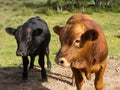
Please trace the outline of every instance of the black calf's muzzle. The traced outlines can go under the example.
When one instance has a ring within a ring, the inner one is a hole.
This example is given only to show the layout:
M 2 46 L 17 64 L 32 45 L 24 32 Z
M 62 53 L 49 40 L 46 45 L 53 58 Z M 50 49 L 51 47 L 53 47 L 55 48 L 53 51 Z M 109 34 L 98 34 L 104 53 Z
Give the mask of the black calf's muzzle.
M 25 51 L 21 50 L 19 51 L 17 51 L 16 54 L 18 56 L 26 56 L 27 54 Z

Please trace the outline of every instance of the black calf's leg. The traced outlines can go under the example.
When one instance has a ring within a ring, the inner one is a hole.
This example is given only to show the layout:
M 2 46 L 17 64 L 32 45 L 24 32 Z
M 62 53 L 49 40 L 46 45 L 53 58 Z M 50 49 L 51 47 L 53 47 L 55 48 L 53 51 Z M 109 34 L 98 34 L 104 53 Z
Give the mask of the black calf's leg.
M 27 69 L 29 62 L 28 57 L 22 57 L 23 63 L 23 73 L 22 80 L 26 81 L 24 80 L 28 79 L 28 74 Z
M 29 69 L 32 70 L 34 66 L 34 62 L 35 58 L 34 56 L 30 56 L 31 62 L 30 60 L 30 65 Z
M 45 53 L 43 52 L 41 52 L 39 56 L 39 61 L 38 61 L 41 68 L 41 72 L 42 80 L 43 82 L 47 82 L 47 78 L 46 71 L 44 65 L 45 64 L 44 61 L 44 57 Z
M 49 47 L 47 47 L 45 51 L 45 52 L 47 59 L 47 68 L 50 69 L 51 69 L 51 64 L 49 56 Z

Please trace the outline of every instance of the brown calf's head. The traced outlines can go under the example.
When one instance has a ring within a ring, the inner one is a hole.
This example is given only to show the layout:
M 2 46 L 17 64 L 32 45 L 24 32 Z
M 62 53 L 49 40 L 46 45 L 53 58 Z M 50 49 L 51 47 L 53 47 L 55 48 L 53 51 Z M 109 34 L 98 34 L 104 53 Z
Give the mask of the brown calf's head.
M 56 26 L 53 28 L 55 33 L 58 35 L 61 43 L 61 47 L 59 51 L 56 56 L 56 59 L 55 60 L 57 64 L 64 66 L 72 66 L 76 68 L 84 68 L 86 67 L 88 62 L 86 61 L 89 56 L 89 52 L 90 53 L 92 48 L 92 44 L 98 37 L 98 32 L 96 30 L 92 29 L 88 29 L 83 23 L 79 22 L 77 23 L 73 23 L 71 24 L 67 23 L 64 27 Z

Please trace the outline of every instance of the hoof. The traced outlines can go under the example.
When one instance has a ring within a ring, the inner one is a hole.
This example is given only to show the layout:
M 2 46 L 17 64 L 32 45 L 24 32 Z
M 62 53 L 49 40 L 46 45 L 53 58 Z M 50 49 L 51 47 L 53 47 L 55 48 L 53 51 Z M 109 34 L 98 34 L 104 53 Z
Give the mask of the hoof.
M 87 80 L 91 80 L 91 74 L 87 74 L 86 76 Z
M 33 67 L 29 67 L 29 71 L 33 70 Z
M 41 82 L 42 81 L 43 82 L 47 82 L 49 80 L 46 78 L 42 78 Z
M 71 85 L 75 87 L 76 83 L 75 85 L 75 82 L 72 82 Z
M 26 83 L 28 80 L 28 78 L 23 77 L 22 79 L 22 83 Z
M 47 63 L 47 69 L 50 70 L 51 70 L 51 63 L 49 63 L 51 62 Z
M 29 68 L 29 71 L 32 71 L 33 69 L 34 68 Z

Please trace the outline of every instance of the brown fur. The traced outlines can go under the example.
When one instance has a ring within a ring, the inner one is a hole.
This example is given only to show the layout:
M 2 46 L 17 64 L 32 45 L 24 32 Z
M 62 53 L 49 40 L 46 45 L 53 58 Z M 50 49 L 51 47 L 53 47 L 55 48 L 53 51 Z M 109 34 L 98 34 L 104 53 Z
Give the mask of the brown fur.
M 78 14 L 71 16 L 64 27 L 62 27 L 58 26 L 54 27 L 54 32 L 58 34 L 60 39 L 61 45 L 61 47 L 57 55 L 56 56 L 56 62 L 61 65 L 63 66 L 70 65 L 73 72 L 73 78 L 75 78 L 75 82 L 77 87 L 77 90 L 81 90 L 81 88 L 83 84 L 83 74 L 81 73 L 84 73 L 87 79 L 90 80 L 91 78 L 91 73 L 95 73 L 95 86 L 96 90 L 103 90 L 103 76 L 106 66 L 106 59 L 108 54 L 108 50 L 106 40 L 102 30 L 100 26 L 95 22 L 87 15 L 83 14 Z M 61 58 L 64 58 L 64 60 L 61 60 Z

